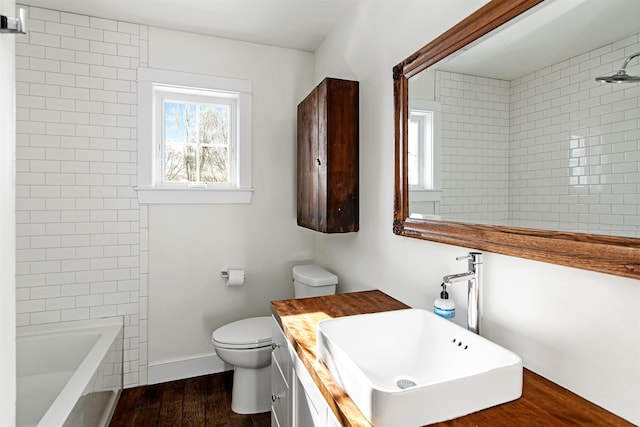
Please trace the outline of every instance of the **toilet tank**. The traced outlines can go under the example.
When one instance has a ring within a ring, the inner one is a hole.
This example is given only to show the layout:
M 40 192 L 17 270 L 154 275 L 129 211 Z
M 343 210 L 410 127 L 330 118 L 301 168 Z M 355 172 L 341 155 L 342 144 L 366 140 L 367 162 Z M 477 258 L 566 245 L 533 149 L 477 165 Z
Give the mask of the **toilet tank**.
M 335 294 L 338 277 L 326 270 L 316 265 L 301 265 L 294 266 L 292 270 L 294 286 L 294 294 L 295 298 L 302 298 Z

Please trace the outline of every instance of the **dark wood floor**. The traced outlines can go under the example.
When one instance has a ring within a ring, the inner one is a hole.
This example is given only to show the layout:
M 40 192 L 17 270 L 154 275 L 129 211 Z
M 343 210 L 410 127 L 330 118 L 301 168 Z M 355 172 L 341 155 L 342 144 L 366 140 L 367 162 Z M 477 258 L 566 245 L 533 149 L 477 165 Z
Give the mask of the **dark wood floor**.
M 176 427 L 269 427 L 271 418 L 269 412 L 251 415 L 241 415 L 233 413 L 230 406 L 231 402 L 232 371 L 165 383 L 131 388 L 123 390 L 109 427 L 153 427 L 157 426 Z

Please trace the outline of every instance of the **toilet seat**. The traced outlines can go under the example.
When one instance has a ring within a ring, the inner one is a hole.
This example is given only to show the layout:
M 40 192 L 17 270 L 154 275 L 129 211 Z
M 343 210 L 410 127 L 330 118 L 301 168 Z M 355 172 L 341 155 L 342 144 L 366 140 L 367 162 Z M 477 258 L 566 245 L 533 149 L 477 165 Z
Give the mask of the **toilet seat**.
M 239 320 L 225 325 L 215 330 L 212 334 L 212 341 L 214 345 L 221 348 L 236 349 L 252 349 L 270 346 L 272 342 L 272 329 L 270 316 L 256 317 Z

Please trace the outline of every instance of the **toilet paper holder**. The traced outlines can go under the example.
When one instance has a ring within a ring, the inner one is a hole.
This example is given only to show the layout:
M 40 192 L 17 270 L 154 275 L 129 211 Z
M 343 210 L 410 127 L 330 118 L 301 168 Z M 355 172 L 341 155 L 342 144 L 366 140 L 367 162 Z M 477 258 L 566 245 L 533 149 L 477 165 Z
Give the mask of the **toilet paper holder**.
M 221 273 L 221 277 L 227 279 L 229 278 L 229 271 L 227 270 L 222 270 Z M 243 272 L 243 275 L 246 279 L 246 273 Z
M 241 269 L 230 269 L 221 271 L 221 275 L 226 282 L 226 286 L 242 286 L 245 281 L 245 271 Z

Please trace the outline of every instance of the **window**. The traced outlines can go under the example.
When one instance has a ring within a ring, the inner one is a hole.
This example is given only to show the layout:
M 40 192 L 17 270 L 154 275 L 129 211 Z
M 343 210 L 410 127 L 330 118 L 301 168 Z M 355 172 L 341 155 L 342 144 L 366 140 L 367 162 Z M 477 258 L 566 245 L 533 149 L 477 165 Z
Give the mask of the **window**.
M 413 100 L 410 103 L 408 130 L 408 178 L 409 188 L 412 193 L 411 198 L 415 201 L 434 201 L 439 200 L 440 192 L 439 161 L 438 162 L 439 148 L 439 104 L 431 101 Z
M 409 145 L 408 150 L 409 172 L 409 185 L 415 189 L 433 189 L 433 174 L 431 173 L 433 169 L 433 111 L 414 110 L 410 112 L 409 121 Z
M 139 69 L 139 88 L 138 111 L 139 131 L 138 196 L 140 203 L 249 203 L 251 199 L 251 82 L 241 80 L 150 69 Z
M 157 132 L 158 149 L 161 153 L 160 181 L 165 184 L 212 184 L 232 187 L 235 183 L 235 146 L 236 100 L 232 98 L 223 98 L 216 94 L 195 96 L 171 91 L 159 92 L 156 105 L 157 125 L 160 127 Z

